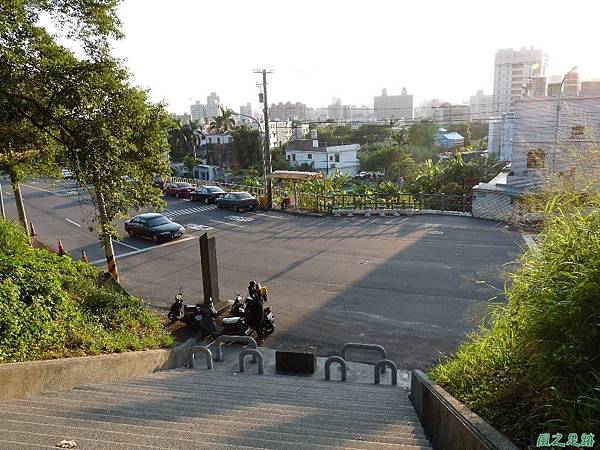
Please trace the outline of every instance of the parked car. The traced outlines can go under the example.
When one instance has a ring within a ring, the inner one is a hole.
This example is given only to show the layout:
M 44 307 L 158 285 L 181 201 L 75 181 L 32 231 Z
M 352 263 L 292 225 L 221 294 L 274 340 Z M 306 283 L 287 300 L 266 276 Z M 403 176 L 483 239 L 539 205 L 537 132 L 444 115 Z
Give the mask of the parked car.
M 216 202 L 218 208 L 225 208 L 232 209 L 235 211 L 239 211 L 244 209 L 249 210 L 255 209 L 258 205 L 258 200 L 248 192 L 231 192 L 217 199 Z
M 158 189 L 164 190 L 165 184 L 164 179 L 163 181 L 162 177 L 157 175 L 154 179 L 154 186 L 160 188 Z
M 177 198 L 190 198 L 190 193 L 194 190 L 194 186 L 189 183 L 185 182 L 175 182 L 173 183 L 169 183 L 165 184 L 164 191 L 165 196 L 174 196 Z
M 125 222 L 124 227 L 126 232 L 132 237 L 142 237 L 151 239 L 155 242 L 159 242 L 180 237 L 184 232 L 184 227 L 181 225 L 172 221 L 163 215 L 158 213 L 145 213 L 134 217 Z
M 227 194 L 227 192 L 217 186 L 203 186 L 198 188 L 190 193 L 190 201 L 200 201 L 206 203 L 214 203 L 219 198 Z

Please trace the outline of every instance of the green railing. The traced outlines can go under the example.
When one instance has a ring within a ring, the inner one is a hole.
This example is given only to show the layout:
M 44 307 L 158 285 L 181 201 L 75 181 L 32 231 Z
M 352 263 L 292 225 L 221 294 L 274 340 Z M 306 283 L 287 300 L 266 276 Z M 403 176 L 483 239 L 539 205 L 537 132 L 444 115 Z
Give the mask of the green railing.
M 407 193 L 400 193 L 391 195 L 375 194 L 357 194 L 335 193 L 320 194 L 304 192 L 298 192 L 298 209 L 317 213 L 330 214 L 336 209 L 345 210 L 352 207 L 355 211 L 377 211 L 382 207 L 389 211 L 397 209 L 418 211 L 429 210 L 444 212 L 454 212 L 471 213 L 471 197 L 467 195 L 449 195 L 441 193 L 430 194 L 426 193 L 415 194 Z M 207 185 L 216 185 L 228 191 L 240 190 L 247 191 L 256 196 L 261 196 L 265 193 L 263 187 L 247 186 L 239 184 L 219 182 L 209 182 L 203 180 L 173 177 L 172 181 L 188 182 L 196 186 Z M 273 192 L 273 203 L 278 206 L 283 195 L 284 190 L 275 188 Z

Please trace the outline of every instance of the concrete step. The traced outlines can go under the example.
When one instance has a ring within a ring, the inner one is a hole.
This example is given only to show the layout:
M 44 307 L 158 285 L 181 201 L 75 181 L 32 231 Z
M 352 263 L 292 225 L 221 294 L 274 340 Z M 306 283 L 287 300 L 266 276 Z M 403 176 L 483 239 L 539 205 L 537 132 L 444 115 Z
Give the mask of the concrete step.
M 399 387 L 386 384 L 362 384 L 312 378 L 287 376 L 257 375 L 252 372 L 246 373 L 226 373 L 207 370 L 192 370 L 184 372 L 180 372 L 166 376 L 162 375 L 150 378 L 146 377 L 135 378 L 124 381 L 128 383 L 142 382 L 147 383 L 176 383 L 183 379 L 189 384 L 198 383 L 206 384 L 208 380 L 216 385 L 248 384 L 248 378 L 261 377 L 260 383 L 264 386 L 271 387 L 287 386 L 285 387 L 294 391 L 304 390 L 306 386 L 316 393 L 325 390 L 336 392 L 345 392 L 347 396 L 356 393 L 363 396 L 365 392 L 384 393 L 390 395 L 389 390 L 405 392 L 407 391 Z
M 131 379 L 86 385 L 64 392 L 54 392 L 31 398 L 0 403 L 0 448 L 52 448 L 64 439 L 76 441 L 79 449 L 170 448 L 186 449 L 255 448 L 302 450 L 344 448 L 361 449 L 398 449 L 413 450 L 430 448 L 422 427 L 404 389 L 398 387 L 326 381 L 314 378 L 276 375 L 258 375 L 196 369 L 182 369 L 156 373 Z M 249 362 L 247 368 L 256 369 Z
M 142 424 L 147 423 L 152 424 L 167 423 L 176 428 L 182 424 L 186 427 L 194 426 L 213 427 L 221 428 L 231 424 L 230 416 L 218 415 L 175 417 L 149 411 L 141 412 L 137 409 L 116 408 L 97 412 L 48 402 L 44 403 L 33 400 L 27 400 L 15 405 L 10 406 L 0 405 L 0 411 L 4 413 L 15 413 L 47 415 L 61 417 L 77 417 L 95 419 L 102 421 L 110 421 L 117 417 L 121 423 Z M 318 431 L 346 433 L 351 434 L 372 433 L 376 431 L 378 435 L 392 438 L 407 435 L 413 435 L 419 438 L 424 437 L 424 431 L 419 423 L 406 421 L 396 421 L 392 427 L 388 426 L 383 428 L 377 424 L 370 424 L 366 426 L 349 421 L 345 426 L 325 422 L 316 417 L 311 416 L 307 417 L 299 416 L 292 422 L 282 424 L 279 417 L 264 419 L 247 416 L 242 420 L 236 420 L 237 424 L 242 423 L 249 427 L 268 427 L 276 425 L 299 430 L 304 434 L 307 428 Z
M 254 417 L 267 420 L 303 417 L 309 418 L 318 416 L 319 420 L 340 425 L 368 426 L 374 424 L 381 426 L 392 426 L 399 421 L 403 423 L 419 423 L 415 411 L 399 411 L 386 417 L 372 417 L 368 415 L 355 414 L 348 412 L 344 414 L 331 414 L 315 408 L 311 410 L 298 409 L 290 405 L 287 409 L 283 408 L 275 411 L 270 408 L 264 410 L 260 402 L 242 407 L 238 406 L 231 407 L 225 402 L 219 405 L 197 403 L 191 406 L 159 401 L 150 398 L 141 398 L 136 401 L 126 399 L 126 404 L 117 397 L 111 399 L 104 394 L 71 391 L 60 394 L 49 394 L 44 398 L 51 399 L 50 403 L 74 407 L 83 407 L 87 410 L 93 412 L 104 410 L 125 410 L 135 412 L 142 408 L 146 409 L 151 408 L 152 412 L 167 417 L 202 417 L 215 414 L 225 414 L 242 420 L 250 414 Z
M 304 429 L 304 434 L 282 432 L 277 424 L 272 427 L 265 429 L 260 428 L 244 429 L 239 422 L 231 422 L 225 428 L 193 427 L 177 430 L 173 429 L 167 423 L 160 426 L 137 425 L 125 424 L 113 421 L 100 421 L 77 418 L 69 418 L 49 416 L 36 416 L 21 414 L 17 414 L 11 419 L 8 414 L 2 414 L 0 419 L 4 425 L 13 422 L 24 424 L 34 424 L 52 427 L 56 429 L 74 427 L 78 429 L 96 429 L 101 428 L 105 431 L 159 437 L 167 435 L 173 435 L 182 440 L 199 441 L 204 437 L 209 436 L 212 440 L 217 439 L 231 437 L 231 433 L 223 433 L 223 429 L 233 431 L 235 436 L 272 441 L 284 441 L 299 440 L 307 444 L 335 446 L 340 442 L 350 448 L 370 442 L 385 445 L 422 445 L 427 444 L 426 440 L 410 435 L 398 436 L 397 438 L 379 439 L 367 433 L 352 435 L 345 435 L 331 436 L 324 433 L 314 433 L 312 429 L 309 436 Z
M 195 388 L 183 387 L 176 385 L 171 387 L 165 386 L 145 386 L 141 384 L 135 385 L 128 384 L 111 387 L 100 385 L 83 386 L 75 389 L 90 392 L 104 392 L 132 397 L 142 397 L 153 396 L 157 398 L 162 398 L 184 403 L 195 403 L 199 398 L 203 402 L 223 403 L 223 399 L 218 397 L 226 396 L 229 404 L 243 404 L 256 403 L 257 399 L 263 403 L 288 405 L 292 403 L 296 407 L 322 408 L 333 411 L 341 410 L 346 411 L 359 409 L 363 412 L 369 412 L 373 414 L 388 414 L 392 410 L 407 408 L 413 409 L 407 397 L 401 398 L 397 401 L 391 400 L 382 404 L 383 400 L 370 397 L 356 398 L 346 401 L 338 396 L 325 393 L 318 397 L 309 398 L 303 395 L 292 399 L 283 392 L 279 395 L 274 395 L 269 391 L 263 390 L 260 394 L 236 391 L 222 392 L 216 391 L 209 386 Z
M 199 424 L 192 421 L 181 422 L 162 420 L 145 419 L 120 415 L 104 415 L 51 408 L 26 407 L 22 406 L 10 411 L 0 409 L 0 418 L 7 418 L 16 420 L 33 421 L 37 418 L 57 418 L 77 420 L 98 423 L 115 423 L 116 418 L 119 424 L 129 427 L 137 427 L 144 426 L 159 429 L 166 429 L 179 432 L 188 432 L 200 427 L 211 430 L 220 430 L 232 426 L 232 422 L 226 418 L 220 417 L 213 419 L 209 417 L 200 419 Z M 316 436 L 343 439 L 347 438 L 364 441 L 388 443 L 403 443 L 406 438 L 423 441 L 427 440 L 421 429 L 407 426 L 393 434 L 386 434 L 377 429 L 377 434 L 364 429 L 354 429 L 350 430 L 336 429 L 336 430 L 311 427 L 311 435 Z M 272 429 L 278 433 L 302 436 L 306 435 L 306 426 L 302 425 L 296 426 L 292 423 L 262 422 L 254 422 L 247 420 L 233 422 L 238 433 L 245 432 L 251 433 L 255 430 L 267 430 Z
M 364 449 L 375 448 L 384 450 L 424 448 L 420 445 L 402 444 L 388 444 L 364 442 L 351 440 L 337 440 L 322 438 L 312 438 L 308 432 L 299 444 L 292 436 L 285 436 L 285 440 L 270 440 L 257 437 L 255 432 L 248 436 L 234 436 L 218 432 L 212 433 L 202 431 L 196 432 L 193 439 L 182 438 L 180 433 L 175 433 L 166 436 L 163 429 L 160 435 L 151 435 L 135 432 L 138 430 L 116 431 L 119 424 L 99 428 L 96 424 L 92 427 L 69 424 L 51 423 L 40 423 L 39 419 L 34 422 L 25 422 L 17 420 L 4 420 L 0 426 L 0 432 L 7 431 L 20 432 L 24 434 L 37 433 L 77 441 L 82 438 L 111 443 L 129 444 L 133 447 L 140 446 L 156 446 L 164 448 L 197 449 L 199 444 L 228 445 L 277 449 L 292 449 L 343 448 Z

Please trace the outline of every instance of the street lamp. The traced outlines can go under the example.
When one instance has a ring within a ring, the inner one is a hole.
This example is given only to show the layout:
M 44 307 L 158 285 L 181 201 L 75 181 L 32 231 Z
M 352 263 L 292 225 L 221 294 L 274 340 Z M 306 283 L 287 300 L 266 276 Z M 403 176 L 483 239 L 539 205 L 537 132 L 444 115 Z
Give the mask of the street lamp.
M 563 77 L 559 86 L 557 97 L 556 113 L 555 132 L 554 147 L 552 163 L 552 170 L 555 170 L 555 166 L 556 156 L 558 144 L 558 133 L 560 110 L 561 106 L 560 105 L 561 97 L 563 86 L 568 76 L 579 67 L 575 66 L 569 70 Z
M 267 155 L 265 154 L 264 137 L 261 124 L 255 117 L 248 115 L 231 111 L 231 114 L 239 116 L 248 118 L 257 124 L 259 128 L 259 132 L 261 136 L 261 146 L 263 154 L 263 181 L 264 195 L 267 199 L 268 191 L 268 184 L 269 180 L 267 179 L 268 171 L 266 165 Z

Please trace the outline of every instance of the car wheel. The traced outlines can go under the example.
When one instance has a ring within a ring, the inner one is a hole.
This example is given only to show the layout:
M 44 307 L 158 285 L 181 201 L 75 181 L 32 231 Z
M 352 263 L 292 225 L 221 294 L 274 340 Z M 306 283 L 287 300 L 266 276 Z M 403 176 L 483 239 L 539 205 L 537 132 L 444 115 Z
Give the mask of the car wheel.
M 129 236 L 133 238 L 134 236 L 135 238 L 135 231 L 133 229 L 129 229 L 128 232 Z
M 153 234 L 152 237 L 153 242 L 158 243 L 159 241 L 159 236 L 157 234 Z
M 218 201 L 217 206 L 219 209 L 222 209 L 223 207 L 220 201 L 219 203 Z

